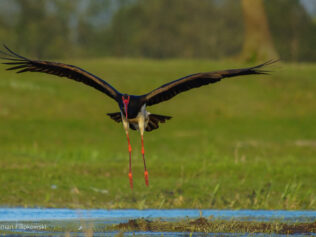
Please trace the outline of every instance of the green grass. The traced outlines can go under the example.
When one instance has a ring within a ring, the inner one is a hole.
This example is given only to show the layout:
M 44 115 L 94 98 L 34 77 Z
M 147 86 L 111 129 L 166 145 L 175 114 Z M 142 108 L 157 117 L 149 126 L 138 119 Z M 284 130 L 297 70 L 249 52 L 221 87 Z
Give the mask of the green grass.
M 117 105 L 109 98 L 91 88 L 73 81 L 37 73 L 16 74 L 4 71 L 4 65 L 0 69 L 0 206 L 24 206 L 100 208 L 211 208 L 290 209 L 316 209 L 316 78 L 316 64 L 285 64 L 279 63 L 271 67 L 274 72 L 269 76 L 252 76 L 230 79 L 182 94 L 167 102 L 148 108 L 152 112 L 174 117 L 158 130 L 145 134 L 145 145 L 150 185 L 147 189 L 144 183 L 139 134 L 132 131 L 134 190 L 130 191 L 128 179 L 128 155 L 126 138 L 122 125 L 114 122 L 106 116 L 106 112 L 118 112 Z M 235 62 L 226 62 L 174 60 L 163 61 L 120 59 L 98 60 L 67 60 L 72 64 L 80 66 L 105 79 L 119 90 L 133 94 L 142 94 L 167 82 L 191 73 L 246 66 Z

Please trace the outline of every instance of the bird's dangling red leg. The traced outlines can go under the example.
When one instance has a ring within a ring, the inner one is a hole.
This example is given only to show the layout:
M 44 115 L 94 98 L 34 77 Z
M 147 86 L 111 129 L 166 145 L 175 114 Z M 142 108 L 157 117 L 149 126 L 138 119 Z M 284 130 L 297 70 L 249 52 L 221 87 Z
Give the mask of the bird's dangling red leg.
M 131 146 L 128 131 L 126 134 L 128 142 L 128 146 L 129 158 L 129 175 L 128 173 L 130 185 L 131 189 L 133 189 L 133 182 L 132 171 L 131 156 L 132 148 Z
M 141 135 L 141 140 L 142 148 L 141 153 L 142 151 L 142 155 L 144 166 L 144 175 L 146 186 L 149 186 L 148 173 L 146 166 L 145 156 L 145 152 L 144 145 L 143 135 Z
M 129 159 L 129 175 L 128 173 L 130 185 L 131 189 L 133 189 L 133 180 L 132 173 L 131 160 L 131 156 L 132 148 L 130 142 L 128 128 L 129 130 L 128 113 L 128 105 L 130 100 L 130 96 L 128 96 L 126 100 L 124 97 L 125 96 L 122 96 L 122 100 L 124 104 L 124 105 L 126 120 L 122 119 L 123 120 L 124 130 L 125 128 L 128 143 Z

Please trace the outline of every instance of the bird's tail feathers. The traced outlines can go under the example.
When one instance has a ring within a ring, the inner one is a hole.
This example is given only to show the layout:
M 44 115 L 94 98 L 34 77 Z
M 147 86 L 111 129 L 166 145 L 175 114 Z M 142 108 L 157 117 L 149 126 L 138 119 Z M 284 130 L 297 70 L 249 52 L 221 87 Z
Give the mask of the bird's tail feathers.
M 151 131 L 159 128 L 159 123 L 165 123 L 166 121 L 171 119 L 173 117 L 169 116 L 154 114 L 150 114 L 149 116 L 149 120 L 146 128 L 144 129 L 149 132 Z
M 156 114 L 149 114 L 149 120 L 147 125 L 145 129 L 148 132 L 159 128 L 159 123 L 164 123 L 172 118 L 171 116 L 160 115 Z M 123 121 L 122 120 L 121 113 L 119 112 L 115 112 L 113 113 L 107 113 L 108 116 L 115 121 L 119 123 Z M 130 128 L 134 130 L 137 129 L 132 126 Z
M 115 112 L 113 113 L 107 113 L 108 116 L 115 121 L 119 123 L 123 121 L 122 120 L 121 113 L 119 112 Z

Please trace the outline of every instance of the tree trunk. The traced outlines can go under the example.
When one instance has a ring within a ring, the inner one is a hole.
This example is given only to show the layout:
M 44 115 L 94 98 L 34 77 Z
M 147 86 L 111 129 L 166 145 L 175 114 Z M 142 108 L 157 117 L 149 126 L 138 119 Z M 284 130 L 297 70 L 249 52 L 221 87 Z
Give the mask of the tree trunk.
M 275 58 L 279 57 L 274 47 L 269 28 L 268 23 L 263 4 L 263 0 L 242 0 L 242 6 L 244 18 L 245 32 L 245 36 L 241 58 L 248 61 L 266 60 Z

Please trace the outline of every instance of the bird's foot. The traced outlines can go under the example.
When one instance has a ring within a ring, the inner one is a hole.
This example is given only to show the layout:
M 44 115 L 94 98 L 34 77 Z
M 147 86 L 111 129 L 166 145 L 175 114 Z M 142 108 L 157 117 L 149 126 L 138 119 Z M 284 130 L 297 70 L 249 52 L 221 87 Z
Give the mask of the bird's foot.
M 131 171 L 128 175 L 129 177 L 130 186 L 133 191 L 133 179 Z
M 146 186 L 149 186 L 148 173 L 147 169 L 144 173 L 145 180 Z

